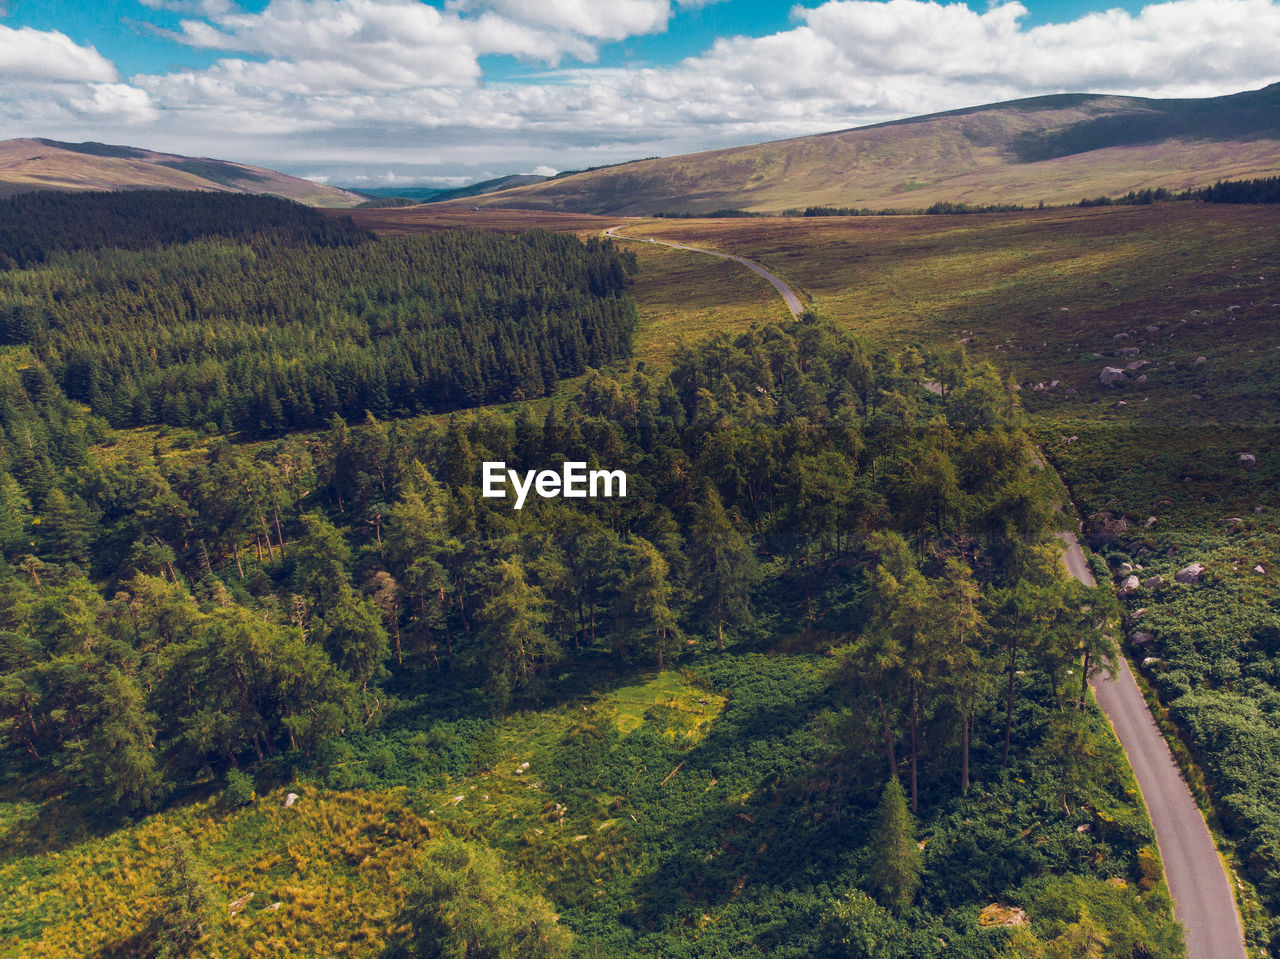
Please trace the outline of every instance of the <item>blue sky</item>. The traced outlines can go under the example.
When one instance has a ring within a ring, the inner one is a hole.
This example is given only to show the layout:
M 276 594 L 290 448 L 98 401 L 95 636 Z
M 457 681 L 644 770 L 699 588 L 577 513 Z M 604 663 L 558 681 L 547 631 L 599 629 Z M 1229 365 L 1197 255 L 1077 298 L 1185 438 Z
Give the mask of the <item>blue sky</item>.
M 504 173 L 569 168 L 799 135 L 1021 96 L 1080 91 L 1154 96 L 1206 96 L 1257 88 L 1280 79 L 1280 0 L 1174 0 L 1149 6 L 1069 0 L 950 4 L 918 0 L 810 0 L 797 4 L 742 0 L 250 0 L 8 0 L 0 9 L 0 135 L 102 140 L 257 163 L 329 181 L 362 185 L 466 181 Z

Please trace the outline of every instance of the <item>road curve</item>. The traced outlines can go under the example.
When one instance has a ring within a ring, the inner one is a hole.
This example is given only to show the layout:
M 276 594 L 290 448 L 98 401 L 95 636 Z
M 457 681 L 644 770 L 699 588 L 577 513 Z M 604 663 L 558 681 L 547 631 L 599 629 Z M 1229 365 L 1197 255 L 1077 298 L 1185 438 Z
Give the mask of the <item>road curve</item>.
M 1246 959 L 1242 926 L 1229 879 L 1208 828 L 1137 685 L 1125 656 L 1119 656 L 1116 678 L 1101 674 L 1090 679 L 1097 701 L 1110 722 L 1132 768 L 1153 825 L 1177 919 L 1182 923 L 1189 959 Z M 1076 536 L 1068 531 L 1056 534 L 1066 545 L 1064 561 L 1072 576 L 1089 587 L 1097 585 Z
M 675 249 L 701 253 L 723 259 L 732 260 L 745 266 L 759 275 L 772 284 L 782 297 L 792 315 L 798 317 L 804 312 L 804 308 L 797 294 L 782 280 L 758 262 L 744 257 L 713 250 L 690 246 L 674 242 L 642 237 L 632 237 L 616 232 L 621 227 L 612 227 L 604 231 L 605 235 L 610 237 L 660 245 Z

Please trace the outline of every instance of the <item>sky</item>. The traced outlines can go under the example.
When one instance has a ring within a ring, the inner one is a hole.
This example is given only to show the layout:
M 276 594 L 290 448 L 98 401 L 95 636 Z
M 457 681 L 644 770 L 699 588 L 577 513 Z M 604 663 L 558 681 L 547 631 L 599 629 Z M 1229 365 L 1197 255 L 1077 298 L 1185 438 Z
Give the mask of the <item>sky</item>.
M 833 0 L 792 4 L 757 0 L 87 0 L 0 0 L 0 139 L 37 136 L 70 141 L 94 140 L 261 165 L 341 186 L 456 185 L 510 173 L 550 172 L 829 131 L 979 104 L 1064 91 L 1163 97 L 1211 97 L 1280 82 L 1280 0 L 1177 0 L 1149 5 L 1070 0 L 940 3 L 927 0 Z

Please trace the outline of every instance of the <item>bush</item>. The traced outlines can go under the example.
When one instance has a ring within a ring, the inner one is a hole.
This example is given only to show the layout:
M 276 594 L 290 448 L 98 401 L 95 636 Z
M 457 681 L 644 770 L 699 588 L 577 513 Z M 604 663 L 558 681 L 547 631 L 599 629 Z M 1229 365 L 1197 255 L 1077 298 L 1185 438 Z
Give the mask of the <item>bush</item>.
M 231 770 L 228 775 L 227 782 L 223 795 L 227 804 L 232 807 L 239 807 L 252 803 L 256 797 L 254 778 L 239 770 Z

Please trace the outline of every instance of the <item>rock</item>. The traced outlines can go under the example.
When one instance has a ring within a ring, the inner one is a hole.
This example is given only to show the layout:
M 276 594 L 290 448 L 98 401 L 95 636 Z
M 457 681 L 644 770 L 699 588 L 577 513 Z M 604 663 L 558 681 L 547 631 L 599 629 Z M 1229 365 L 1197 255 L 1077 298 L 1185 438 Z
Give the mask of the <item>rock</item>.
M 1118 567 L 1118 573 L 1121 575 L 1127 575 L 1133 572 L 1134 568 L 1131 563 L 1125 562 Z
M 1207 360 L 1205 356 L 1198 356 L 1194 362 L 1194 365 L 1201 365 L 1206 364 Z
M 1123 347 L 1117 350 L 1116 351 L 1116 355 L 1128 357 L 1137 357 L 1140 352 L 1140 347 L 1133 346 L 1131 347 Z
M 1130 638 L 1131 644 L 1139 647 L 1155 641 L 1155 637 L 1153 633 L 1145 631 L 1139 631 L 1132 634 Z
M 1049 382 L 1048 387 L 1051 389 L 1056 389 L 1060 384 L 1060 380 L 1053 380 Z
M 1140 581 L 1136 575 L 1130 575 L 1124 581 L 1119 591 L 1120 596 L 1125 597 L 1132 595 L 1140 589 Z
M 1228 307 L 1227 312 L 1234 312 L 1240 310 L 1241 306 L 1237 305 L 1233 305 Z
M 1184 584 L 1198 584 L 1206 568 L 1203 564 L 1197 562 L 1189 565 L 1178 571 L 1175 575 L 1175 581 Z
M 1145 589 L 1152 590 L 1157 589 L 1164 584 L 1164 576 L 1157 575 L 1142 581 L 1142 587 Z
M 1104 511 L 1089 516 L 1085 527 L 1090 546 L 1096 550 L 1105 545 L 1113 543 L 1128 529 L 1128 521 L 1122 517 L 1116 517 L 1112 512 Z
M 1135 371 L 1151 364 L 1145 360 L 1135 360 L 1125 365 L 1125 369 L 1128 371 Z
M 1261 575 L 1265 574 L 1265 570 L 1263 566 L 1259 564 L 1254 567 L 1253 570 L 1254 573 Z
M 1132 626 L 1138 622 L 1147 611 L 1145 607 L 1136 610 L 1127 617 L 1125 621 L 1127 625 Z
M 282 808 L 288 809 L 293 807 L 300 797 L 298 794 L 291 792 L 286 795 L 282 805 Z
M 1091 824 L 1085 823 L 1087 824 L 1082 824 L 1076 827 L 1076 831 L 1081 834 L 1085 834 L 1091 832 L 1092 828 Z
M 1157 517 L 1151 515 L 1144 523 L 1144 528 L 1150 529 L 1156 525 L 1158 521 Z
M 254 892 L 250 892 L 245 895 L 233 901 L 229 905 L 229 915 L 233 916 L 242 911 L 255 894 Z
M 1261 506 L 1255 506 L 1252 511 L 1256 514 L 1260 514 L 1265 512 L 1265 507 Z
M 1220 521 L 1220 525 L 1227 527 L 1243 526 L 1243 520 L 1239 517 L 1226 517 Z
M 1139 384 L 1143 384 L 1147 383 L 1149 378 L 1147 374 L 1140 374 L 1135 381 Z
M 1147 657 L 1143 659 L 1141 666 L 1145 669 L 1149 669 L 1159 664 L 1161 660 L 1157 657 Z
M 1108 366 L 1103 368 L 1099 377 L 1101 385 L 1105 387 L 1113 387 L 1124 382 L 1126 378 L 1125 373 L 1121 368 Z
M 1245 453 L 1241 453 L 1238 457 L 1238 464 L 1242 469 L 1251 470 L 1256 466 L 1257 460 L 1255 454 Z
M 278 911 L 282 906 L 282 901 L 277 901 L 266 907 L 268 911 Z
M 1029 919 L 1025 911 L 1018 907 L 993 903 L 981 909 L 978 919 L 979 925 L 985 927 L 1024 927 L 1029 925 Z
M 1113 339 L 1118 341 L 1120 340 L 1127 339 L 1129 334 L 1126 332 L 1121 332 L 1114 335 Z

